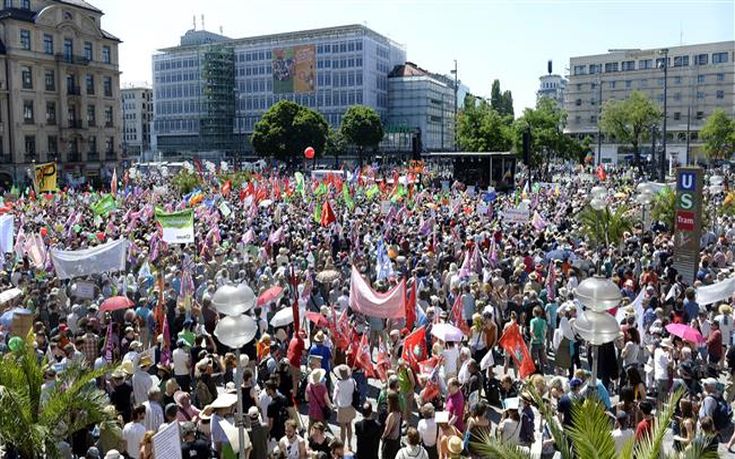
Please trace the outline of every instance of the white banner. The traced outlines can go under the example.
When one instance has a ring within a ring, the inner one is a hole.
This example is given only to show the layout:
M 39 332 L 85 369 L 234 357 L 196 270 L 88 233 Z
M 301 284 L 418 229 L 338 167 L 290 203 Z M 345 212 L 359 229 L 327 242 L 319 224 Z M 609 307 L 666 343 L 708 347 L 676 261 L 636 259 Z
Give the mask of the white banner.
M 172 243 L 185 244 L 194 242 L 194 215 L 192 209 L 188 209 L 177 212 L 167 213 L 158 208 L 155 210 L 156 219 L 161 225 L 163 236 L 162 238 L 165 243 Z
M 0 253 L 9 253 L 13 252 L 14 242 L 14 217 L 8 214 L 0 216 Z
M 735 292 L 735 278 L 731 278 L 711 285 L 696 288 L 696 302 L 702 306 L 715 303 L 716 302 L 730 298 Z
M 66 279 L 86 276 L 94 274 L 124 270 L 127 256 L 128 241 L 125 239 L 121 239 L 103 244 L 92 248 L 75 251 L 64 251 L 52 249 L 50 252 L 51 258 L 57 275 L 59 279 Z
M 513 209 L 507 209 L 502 212 L 504 221 L 510 223 L 526 223 L 529 221 L 530 213 L 528 207 L 520 207 Z

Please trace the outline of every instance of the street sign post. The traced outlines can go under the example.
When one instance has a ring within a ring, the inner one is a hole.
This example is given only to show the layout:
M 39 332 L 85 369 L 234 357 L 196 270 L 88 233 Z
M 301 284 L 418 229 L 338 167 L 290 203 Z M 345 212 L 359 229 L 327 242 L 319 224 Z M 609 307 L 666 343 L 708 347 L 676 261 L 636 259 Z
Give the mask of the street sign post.
M 700 243 L 702 224 L 703 169 L 696 167 L 682 167 L 677 169 L 676 176 L 676 199 L 674 223 L 674 262 L 673 266 L 687 283 L 693 284 L 699 265 Z

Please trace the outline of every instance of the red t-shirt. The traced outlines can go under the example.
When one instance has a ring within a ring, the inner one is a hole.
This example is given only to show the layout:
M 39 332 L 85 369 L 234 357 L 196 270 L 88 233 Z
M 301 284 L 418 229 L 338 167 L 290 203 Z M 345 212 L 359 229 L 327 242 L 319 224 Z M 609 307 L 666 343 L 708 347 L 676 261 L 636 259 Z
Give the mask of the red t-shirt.
M 652 428 L 652 421 L 644 418 L 643 420 L 638 423 L 635 434 L 636 441 L 641 440 L 645 436 L 651 434 Z
M 293 367 L 300 367 L 301 362 L 301 358 L 303 354 L 305 346 L 304 341 L 300 336 L 296 335 L 290 340 L 287 351 L 287 358 Z

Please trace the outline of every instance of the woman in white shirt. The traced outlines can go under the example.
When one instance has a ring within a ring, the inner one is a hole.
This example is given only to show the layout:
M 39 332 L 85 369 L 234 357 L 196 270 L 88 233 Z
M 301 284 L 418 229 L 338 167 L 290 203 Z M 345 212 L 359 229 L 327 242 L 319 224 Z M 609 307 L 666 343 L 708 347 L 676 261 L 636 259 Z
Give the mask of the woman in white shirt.
M 351 376 L 351 370 L 347 365 L 341 364 L 334 369 L 334 372 L 339 378 L 334 387 L 333 400 L 337 408 L 337 421 L 340 427 L 340 436 L 343 443 L 351 450 L 352 428 L 352 422 L 356 416 L 356 411 L 352 404 L 353 393 L 357 388 L 356 382 Z
M 518 445 L 521 428 L 520 416 L 518 410 L 519 399 L 517 397 L 513 398 L 509 398 L 504 401 L 504 408 L 502 418 L 497 428 L 496 433 L 499 440 L 503 443 L 507 443 L 513 445 Z
M 429 459 L 437 459 L 438 455 L 437 442 L 439 434 L 439 430 L 435 420 L 435 413 L 434 406 L 428 402 L 421 409 L 422 418 L 418 423 L 417 429 L 421 438 L 421 443 L 428 454 Z

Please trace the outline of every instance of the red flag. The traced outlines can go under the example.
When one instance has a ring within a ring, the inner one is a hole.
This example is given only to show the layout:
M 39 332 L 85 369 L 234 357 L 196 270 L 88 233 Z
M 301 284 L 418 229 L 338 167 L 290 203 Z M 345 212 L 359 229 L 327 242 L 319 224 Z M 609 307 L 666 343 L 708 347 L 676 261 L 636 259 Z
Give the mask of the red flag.
M 117 196 L 118 186 L 118 181 L 116 171 L 116 167 L 113 171 L 113 174 L 111 180 L 111 193 L 113 196 Z
M 604 181 L 607 179 L 607 175 L 605 170 L 602 164 L 601 164 L 597 166 L 596 174 L 600 181 Z
M 222 186 L 222 187 L 221 191 L 223 196 L 228 196 L 231 190 L 232 184 L 230 180 L 227 180 Z
M 522 337 L 517 323 L 510 326 L 502 335 L 498 343 L 507 353 L 511 355 L 519 369 L 521 378 L 524 378 L 532 374 L 535 370 L 535 366 L 525 342 Z
M 416 306 L 417 300 L 416 281 L 415 277 L 410 290 L 409 290 L 407 299 L 405 303 L 406 327 L 409 331 L 412 330 L 416 320 Z
M 328 200 L 325 200 L 324 204 L 321 210 L 321 225 L 325 227 L 336 221 L 336 217 L 330 205 Z
M 422 326 L 407 336 L 404 340 L 404 344 L 402 358 L 417 372 L 419 368 L 417 362 L 425 360 L 427 356 L 426 337 L 425 327 Z
M 358 342 L 357 335 L 354 341 L 351 342 L 349 351 L 348 352 L 348 362 L 351 362 L 354 367 L 363 369 L 366 377 L 371 378 L 376 378 L 377 374 L 370 355 L 370 349 L 368 341 L 368 334 L 364 333 Z
M 452 320 L 454 321 L 456 326 L 462 330 L 464 334 L 469 336 L 471 333 L 470 328 L 465 321 L 462 316 L 462 303 L 461 299 L 463 294 L 459 293 L 453 305 L 451 312 L 452 316 Z
M 318 327 L 328 327 L 329 323 L 328 321 L 321 313 L 313 311 L 307 311 L 305 314 L 306 319 L 310 320 L 312 322 Z
M 391 368 L 391 364 L 388 356 L 388 352 L 381 336 L 379 338 L 377 361 L 375 366 L 379 379 L 384 382 L 387 380 L 387 370 Z

